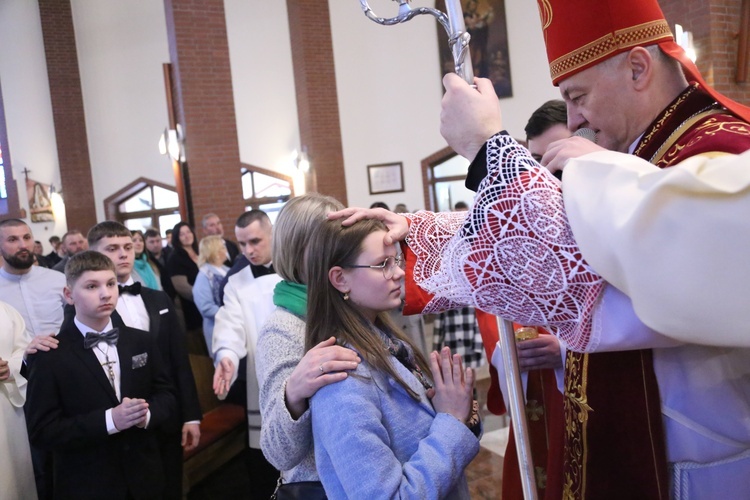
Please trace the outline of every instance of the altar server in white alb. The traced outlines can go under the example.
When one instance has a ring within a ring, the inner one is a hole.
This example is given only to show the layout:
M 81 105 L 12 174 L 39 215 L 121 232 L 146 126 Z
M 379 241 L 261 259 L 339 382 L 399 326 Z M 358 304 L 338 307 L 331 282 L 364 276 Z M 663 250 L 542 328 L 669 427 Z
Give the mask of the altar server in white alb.
M 18 312 L 4 302 L 0 302 L 0 454 L 3 464 L 0 470 L 0 500 L 8 500 L 21 498 L 30 499 L 37 498 L 35 483 L 23 406 L 25 402 L 27 381 L 20 373 L 24 351 L 31 339 L 26 333 L 23 320 Z

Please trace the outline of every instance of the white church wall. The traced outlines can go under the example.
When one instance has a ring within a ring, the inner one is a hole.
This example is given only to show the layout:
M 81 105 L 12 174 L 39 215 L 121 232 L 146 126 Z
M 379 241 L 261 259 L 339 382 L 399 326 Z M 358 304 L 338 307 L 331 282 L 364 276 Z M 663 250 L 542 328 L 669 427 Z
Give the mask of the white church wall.
M 29 178 L 44 184 L 52 184 L 60 188 L 59 167 L 46 64 L 38 4 L 27 0 L 5 0 L 0 3 L 0 74 L 10 154 L 21 205 L 29 214 L 29 206 L 23 170 L 29 169 Z M 27 218 L 35 238 L 42 242 L 46 253 L 52 250 L 47 240 L 54 234 L 61 236 L 67 230 L 64 213 L 59 213 L 56 222 L 33 223 Z
M 134 2 L 71 0 L 77 48 L 97 215 L 98 221 L 105 220 L 103 200 L 139 177 L 145 177 L 174 186 L 174 178 L 170 161 L 158 151 L 158 139 L 169 123 L 162 64 L 169 62 L 168 41 L 163 0 L 143 0 Z
M 292 168 L 291 153 L 301 148 L 297 115 L 297 109 L 286 2 L 249 2 L 245 0 L 225 0 L 225 9 L 240 154 L 241 162 L 290 175 L 296 174 Z

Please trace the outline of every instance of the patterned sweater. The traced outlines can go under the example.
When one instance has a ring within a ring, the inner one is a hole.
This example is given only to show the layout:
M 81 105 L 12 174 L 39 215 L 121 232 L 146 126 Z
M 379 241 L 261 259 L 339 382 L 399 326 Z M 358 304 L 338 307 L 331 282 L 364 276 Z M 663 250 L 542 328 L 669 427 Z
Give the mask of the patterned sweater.
M 313 444 L 311 414 L 309 408 L 296 422 L 290 415 L 285 403 L 285 389 L 287 380 L 304 355 L 305 321 L 285 309 L 279 307 L 272 314 L 263 326 L 257 342 L 256 369 L 260 391 L 260 406 L 262 415 L 261 448 L 267 460 L 281 471 L 285 482 L 318 481 L 318 476 L 316 469 Z

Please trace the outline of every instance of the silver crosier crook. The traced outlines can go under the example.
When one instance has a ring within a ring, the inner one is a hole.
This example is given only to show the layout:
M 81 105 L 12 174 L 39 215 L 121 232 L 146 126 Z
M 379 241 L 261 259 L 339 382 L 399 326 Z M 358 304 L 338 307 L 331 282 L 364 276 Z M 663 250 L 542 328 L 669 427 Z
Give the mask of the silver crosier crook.
M 446 14 L 434 8 L 420 7 L 412 9 L 409 4 L 412 0 L 395 0 L 399 5 L 398 16 L 390 18 L 378 17 L 369 6 L 367 0 L 360 0 L 363 11 L 368 18 L 381 25 L 390 26 L 406 22 L 419 15 L 432 15 L 444 28 L 448 36 L 448 41 L 454 60 L 455 72 L 472 86 L 474 77 L 469 48 L 470 35 L 466 30 L 461 6 L 458 1 L 446 0 Z

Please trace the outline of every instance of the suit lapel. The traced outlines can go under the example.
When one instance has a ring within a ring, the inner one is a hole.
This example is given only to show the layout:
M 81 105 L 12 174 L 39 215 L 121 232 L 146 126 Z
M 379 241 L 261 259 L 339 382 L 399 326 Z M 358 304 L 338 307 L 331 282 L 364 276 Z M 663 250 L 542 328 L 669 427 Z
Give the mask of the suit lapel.
M 70 328 L 63 331 L 60 335 L 65 335 L 59 340 L 70 342 L 71 350 L 80 358 L 82 362 L 91 372 L 93 377 L 111 398 L 114 404 L 119 404 L 116 394 L 111 384 L 109 379 L 105 374 L 104 369 L 96 356 L 91 349 L 85 349 L 83 343 L 83 335 L 71 321 Z
M 147 289 L 142 288 L 141 297 L 149 316 L 149 331 L 157 333 L 160 331 L 160 322 L 161 318 L 159 312 L 159 306 L 154 299 L 154 298 Z

